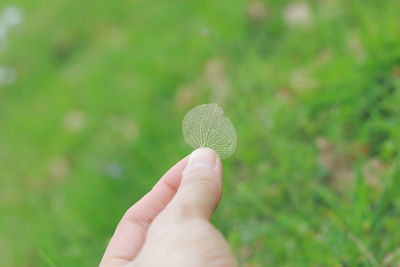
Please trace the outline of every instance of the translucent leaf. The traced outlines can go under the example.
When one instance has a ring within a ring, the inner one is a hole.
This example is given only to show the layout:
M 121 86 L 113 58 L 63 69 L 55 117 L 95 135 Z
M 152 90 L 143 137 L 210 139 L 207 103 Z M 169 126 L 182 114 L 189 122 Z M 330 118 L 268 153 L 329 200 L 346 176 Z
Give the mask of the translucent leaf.
M 237 140 L 237 136 L 235 128 L 229 119 L 223 115 L 224 111 L 218 104 L 203 104 L 194 108 L 187 113 L 183 120 L 182 128 L 185 141 L 194 148 L 207 147 L 212 149 L 217 152 L 221 159 L 228 158 L 235 151 Z

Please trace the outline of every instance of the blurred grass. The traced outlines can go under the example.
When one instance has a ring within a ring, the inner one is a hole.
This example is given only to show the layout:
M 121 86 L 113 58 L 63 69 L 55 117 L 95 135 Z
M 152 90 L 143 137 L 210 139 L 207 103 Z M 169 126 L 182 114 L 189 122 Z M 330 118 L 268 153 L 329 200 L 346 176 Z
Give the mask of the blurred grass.
M 272 0 L 268 1 L 147 1 L 141 0 L 95 1 L 27 0 L 19 2 L 4 0 L 0 6 L 17 5 L 23 11 L 24 21 L 10 33 L 6 49 L 0 55 L 0 65 L 13 67 L 19 76 L 14 84 L 0 86 L 0 266 L 92 266 L 98 263 L 110 236 L 124 211 L 147 191 L 168 168 L 191 151 L 183 141 L 180 123 L 187 110 L 200 103 L 219 102 L 224 108 L 238 130 L 238 148 L 235 154 L 224 162 L 225 178 L 224 196 L 214 219 L 215 224 L 223 232 L 243 266 L 394 266 L 400 263 L 398 222 L 400 218 L 399 156 L 398 151 L 400 128 L 399 106 L 400 94 L 400 2 L 395 0 L 379 1 L 332 0 L 296 2 Z

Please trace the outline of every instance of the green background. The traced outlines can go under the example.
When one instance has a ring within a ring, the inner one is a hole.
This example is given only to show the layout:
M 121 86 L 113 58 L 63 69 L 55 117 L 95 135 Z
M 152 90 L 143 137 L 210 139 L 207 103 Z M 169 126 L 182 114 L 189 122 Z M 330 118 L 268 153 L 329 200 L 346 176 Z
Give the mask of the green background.
M 9 5 L 17 6 L 23 14 L 23 21 L 9 32 L 4 50 L 0 52 L 0 65 L 13 68 L 17 75 L 15 82 L 0 85 L 0 266 L 96 266 L 113 231 L 125 210 L 147 192 L 165 171 L 192 150 L 182 139 L 181 121 L 186 112 L 198 104 L 215 102 L 221 105 L 236 127 L 238 135 L 238 146 L 235 154 L 223 162 L 225 175 L 224 195 L 213 221 L 226 237 L 242 266 L 386 266 L 400 264 L 400 168 L 399 164 L 400 110 L 400 2 L 396 0 L 375 1 L 327 0 L 297 2 L 276 0 L 265 1 L 215 0 L 192 1 L 116 0 L 110 1 L 88 0 L 27 0 L 21 1 L 1 0 L 0 13 Z

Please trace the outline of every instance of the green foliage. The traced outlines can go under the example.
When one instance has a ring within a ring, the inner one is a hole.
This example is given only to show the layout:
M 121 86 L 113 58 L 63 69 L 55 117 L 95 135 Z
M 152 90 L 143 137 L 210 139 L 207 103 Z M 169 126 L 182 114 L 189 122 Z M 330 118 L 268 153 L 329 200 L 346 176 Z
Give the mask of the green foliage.
M 229 241 L 240 262 L 249 266 L 364 266 L 395 265 L 400 263 L 398 222 L 400 218 L 399 150 L 400 122 L 400 35 L 399 18 L 400 2 L 396 0 L 374 1 L 338 0 L 301 2 L 300 7 L 289 1 L 157 1 L 139 0 L 97 1 L 28 0 L 18 3 L 24 15 L 24 21 L 10 32 L 5 51 L 0 52 L 0 65 L 13 67 L 19 75 L 14 83 L 0 87 L 0 266 L 92 266 L 98 263 L 115 226 L 126 209 L 148 191 L 168 168 L 190 152 L 181 135 L 181 121 L 186 112 L 198 104 L 216 102 L 226 110 L 238 133 L 238 148 L 231 158 L 224 161 L 225 181 L 224 196 L 213 221 Z M 16 2 L 5 0 L 0 3 L 0 10 Z

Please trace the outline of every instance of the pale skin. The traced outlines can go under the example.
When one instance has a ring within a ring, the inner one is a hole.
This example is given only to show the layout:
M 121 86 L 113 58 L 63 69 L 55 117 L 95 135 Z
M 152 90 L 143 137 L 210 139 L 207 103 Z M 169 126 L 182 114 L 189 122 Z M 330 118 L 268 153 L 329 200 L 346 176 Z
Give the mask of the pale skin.
M 218 204 L 221 196 L 222 182 L 222 169 L 221 162 L 218 156 L 213 150 L 206 148 L 199 148 L 171 168 L 148 193 L 128 210 L 119 223 L 110 241 L 100 264 L 101 267 L 118 267 L 122 266 L 137 267 L 157 267 L 161 266 L 170 267 L 195 267 L 199 266 L 222 267 L 236 267 L 237 264 L 226 241 L 219 231 L 209 221 Z

